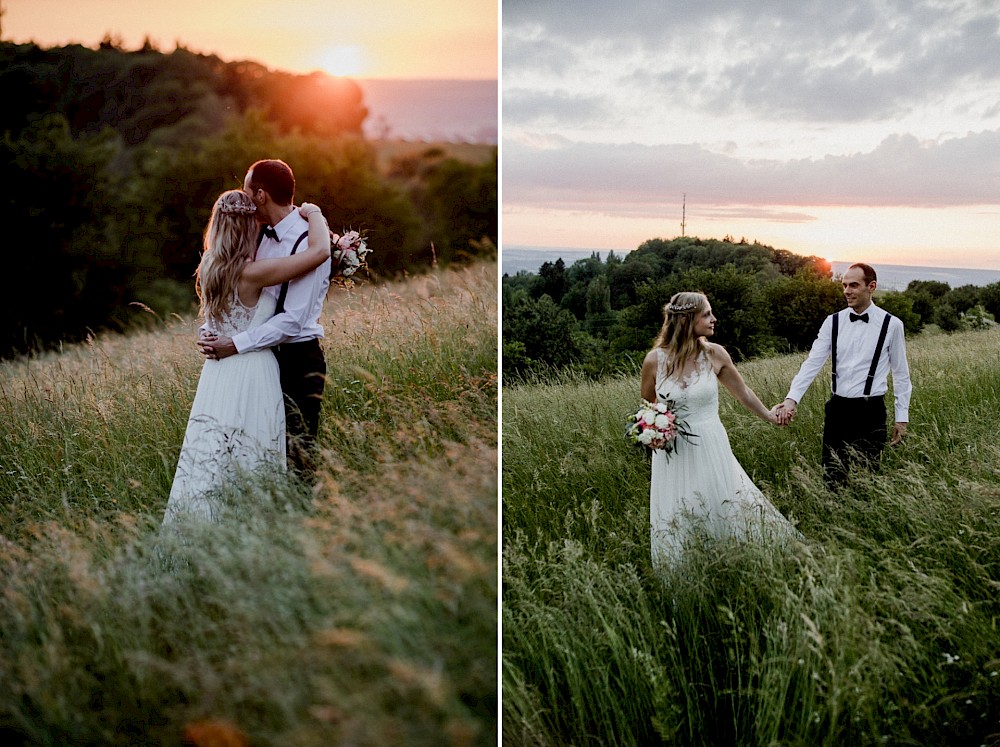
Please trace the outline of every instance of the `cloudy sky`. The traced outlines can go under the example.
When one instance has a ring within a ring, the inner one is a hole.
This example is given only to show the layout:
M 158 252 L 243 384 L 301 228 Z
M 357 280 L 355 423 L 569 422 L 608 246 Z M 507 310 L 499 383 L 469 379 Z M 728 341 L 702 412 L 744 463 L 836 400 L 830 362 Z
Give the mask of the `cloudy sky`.
M 35 41 L 44 47 L 76 43 L 95 47 L 107 33 L 121 39 L 127 49 L 139 48 L 147 36 L 162 50 L 170 52 L 178 41 L 196 52 L 214 53 L 227 60 L 254 59 L 269 67 L 304 73 L 320 69 L 335 75 L 382 78 L 496 79 L 498 67 L 498 1 L 494 0 L 301 0 L 283 4 L 268 0 L 4 0 L 3 39 L 21 42 Z
M 827 259 L 1000 269 L 1000 0 L 852 0 L 846 3 L 811 0 L 504 0 L 502 11 L 503 246 L 631 250 L 647 238 L 681 235 L 682 202 L 686 194 L 686 235 L 743 238 Z

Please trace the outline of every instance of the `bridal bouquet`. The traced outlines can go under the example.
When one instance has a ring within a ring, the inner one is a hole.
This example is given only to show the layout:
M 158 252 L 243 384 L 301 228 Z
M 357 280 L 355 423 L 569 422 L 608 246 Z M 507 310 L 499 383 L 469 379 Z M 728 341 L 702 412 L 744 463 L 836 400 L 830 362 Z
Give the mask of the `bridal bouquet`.
M 648 447 L 655 450 L 664 450 L 668 456 L 676 450 L 678 435 L 688 439 L 693 436 L 687 429 L 686 423 L 679 418 L 679 410 L 672 401 L 652 403 L 641 399 L 641 403 L 636 413 L 627 418 L 626 436 L 635 444 Z
M 332 280 L 339 284 L 349 286 L 354 284 L 351 278 L 359 269 L 367 268 L 366 258 L 370 250 L 368 246 L 366 237 L 358 231 L 348 230 L 336 240 L 332 240 L 331 253 L 334 264 Z

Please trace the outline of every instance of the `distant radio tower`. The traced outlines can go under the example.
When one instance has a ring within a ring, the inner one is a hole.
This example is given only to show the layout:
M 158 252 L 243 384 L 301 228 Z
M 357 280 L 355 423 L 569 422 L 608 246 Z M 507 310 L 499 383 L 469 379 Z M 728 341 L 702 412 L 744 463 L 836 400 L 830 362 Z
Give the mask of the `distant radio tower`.
M 683 196 L 682 207 L 682 211 L 681 232 L 681 236 L 684 237 L 685 235 L 686 221 L 686 192 Z

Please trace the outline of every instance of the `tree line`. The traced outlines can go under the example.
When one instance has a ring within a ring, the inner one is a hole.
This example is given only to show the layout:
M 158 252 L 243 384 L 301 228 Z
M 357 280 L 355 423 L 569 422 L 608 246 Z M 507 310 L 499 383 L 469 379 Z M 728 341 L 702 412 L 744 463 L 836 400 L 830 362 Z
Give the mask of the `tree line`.
M 634 370 L 650 347 L 663 321 L 662 307 L 674 293 L 693 289 L 706 293 L 719 320 L 713 340 L 725 346 L 736 360 L 808 350 L 825 316 L 845 307 L 841 285 L 826 259 L 803 256 L 754 242 L 683 237 L 670 240 L 650 239 L 622 258 L 610 251 L 603 262 L 596 253 L 567 267 L 561 259 L 543 264 L 537 274 L 523 272 L 502 277 L 503 374 L 509 380 L 548 375 L 568 367 L 592 376 Z M 904 291 L 876 291 L 875 303 L 902 319 L 908 335 L 918 334 L 930 325 L 945 332 L 992 326 L 1000 310 L 1000 285 L 951 287 L 943 282 L 913 280 Z
M 294 167 L 298 199 L 322 205 L 334 231 L 354 228 L 367 232 L 373 250 L 368 259 L 373 278 L 421 271 L 433 265 L 497 256 L 497 151 L 476 162 L 453 157 L 445 146 L 431 145 L 385 164 L 361 132 L 367 113 L 358 84 L 320 74 L 301 76 L 271 70 L 250 62 L 227 62 L 179 48 L 167 54 L 146 45 L 130 52 L 108 39 L 97 50 L 75 45 L 44 50 L 33 44 L 0 43 L 0 94 L 7 103 L 0 113 L 0 163 L 11 267 L 9 289 L 0 299 L 0 358 L 36 351 L 104 329 L 124 330 L 150 319 L 148 309 L 160 316 L 191 311 L 194 299 L 192 276 L 200 258 L 202 235 L 215 197 L 225 189 L 240 187 L 247 167 L 258 158 L 281 158 Z

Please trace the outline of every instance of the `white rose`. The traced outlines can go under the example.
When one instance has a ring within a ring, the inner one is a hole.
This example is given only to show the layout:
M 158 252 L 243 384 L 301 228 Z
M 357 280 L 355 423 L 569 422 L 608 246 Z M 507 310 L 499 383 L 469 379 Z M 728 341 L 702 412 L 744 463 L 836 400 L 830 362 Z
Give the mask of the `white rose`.
M 649 410 L 642 413 L 642 422 L 648 425 L 653 425 L 655 421 L 656 417 L 656 412 Z
M 655 427 L 661 430 L 667 429 L 670 425 L 670 420 L 667 415 L 661 414 L 655 416 L 654 423 Z

